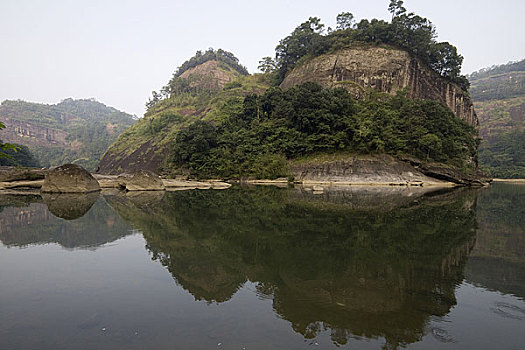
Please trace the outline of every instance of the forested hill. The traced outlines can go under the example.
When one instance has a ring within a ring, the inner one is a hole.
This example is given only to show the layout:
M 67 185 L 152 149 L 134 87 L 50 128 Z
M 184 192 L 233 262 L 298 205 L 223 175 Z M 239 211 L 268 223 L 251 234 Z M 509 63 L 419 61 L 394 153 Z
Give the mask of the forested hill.
M 479 157 L 481 166 L 490 172 L 493 177 L 514 178 L 525 178 L 525 59 L 520 61 L 483 69 L 470 75 L 471 88 L 470 93 L 473 99 L 480 122 L 480 135 L 483 139 L 479 151 Z
M 145 117 L 124 132 L 105 154 L 100 163 L 100 172 L 116 174 L 148 169 L 170 175 L 182 174 L 199 177 L 237 178 L 242 177 L 274 178 L 284 176 L 294 177 L 293 164 L 328 154 L 350 159 L 355 155 L 378 155 L 387 154 L 456 168 L 463 172 L 475 173 L 477 152 L 476 116 L 467 93 L 468 80 L 459 74 L 463 58 L 452 44 L 436 41 L 435 26 L 428 20 L 405 10 L 402 1 L 391 0 L 389 8 L 393 18 L 391 22 L 375 19 L 354 22 L 352 13 L 344 12 L 338 15 L 336 29 L 325 28 L 318 18 L 312 16 L 277 44 L 274 58 L 264 56 L 259 67 L 263 74 L 247 75 L 235 56 L 221 49 L 199 52 L 179 67 L 165 86 L 154 92 L 148 102 Z M 466 102 L 456 106 L 448 105 L 438 96 L 427 92 L 442 90 L 454 96 L 449 100 Z M 336 57 L 338 65 L 317 63 L 327 57 Z M 427 86 L 426 81 L 431 81 L 440 86 Z M 359 96 L 348 92 L 358 89 Z M 411 72 L 417 72 L 414 77 L 407 76 Z
M 33 103 L 19 100 L 15 101 L 7 100 L 0 105 L 0 119 L 7 127 L 0 132 L 1 141 L 27 146 L 36 159 L 39 165 L 47 167 L 70 162 L 76 163 L 94 171 L 101 156 L 106 149 L 118 136 L 124 130 L 135 122 L 135 117 L 91 99 L 74 100 L 69 98 L 57 104 L 50 105 L 46 104 Z

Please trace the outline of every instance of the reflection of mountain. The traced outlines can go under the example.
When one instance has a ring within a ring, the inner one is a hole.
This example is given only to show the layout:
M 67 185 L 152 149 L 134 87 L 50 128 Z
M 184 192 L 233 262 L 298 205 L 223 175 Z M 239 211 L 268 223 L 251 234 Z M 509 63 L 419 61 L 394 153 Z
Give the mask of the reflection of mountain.
M 33 244 L 57 243 L 67 248 L 96 247 L 115 240 L 126 235 L 130 232 L 130 227 L 109 209 L 101 197 L 85 215 L 73 221 L 63 220 L 53 215 L 42 201 L 41 196 L 10 196 L 0 195 L 0 207 L 4 207 L 0 214 L 0 241 L 7 246 L 22 246 Z M 91 198 L 86 202 L 73 200 L 68 207 L 64 206 L 62 201 L 53 201 L 55 212 L 68 216 L 73 215 L 77 216 L 79 208 L 83 210 L 86 204 L 90 205 Z
M 468 281 L 474 284 L 502 292 L 512 294 L 525 298 L 525 186 L 495 183 L 490 190 L 482 192 L 478 200 L 477 214 L 479 227 L 477 233 L 476 245 L 468 262 L 465 274 Z
M 228 301 L 246 280 L 257 281 L 260 296 L 272 298 L 275 311 L 291 323 L 294 330 L 309 338 L 328 328 L 335 344 L 345 344 L 349 336 L 385 337 L 392 347 L 421 340 L 430 315 L 445 315 L 455 303 L 455 286 L 461 282 L 464 263 L 474 241 L 475 217 L 475 200 L 471 191 L 458 191 L 430 197 L 416 195 L 414 200 L 394 210 L 386 210 L 382 204 L 376 209 L 358 210 L 342 202 L 343 193 L 321 196 L 291 190 L 268 188 L 243 189 L 233 188 L 227 191 L 191 191 L 167 193 L 155 207 L 138 206 L 120 196 L 106 197 L 107 202 L 123 217 L 144 233 L 148 249 L 172 274 L 177 282 L 197 299 L 218 302 Z M 351 199 L 359 203 L 359 194 L 354 192 Z

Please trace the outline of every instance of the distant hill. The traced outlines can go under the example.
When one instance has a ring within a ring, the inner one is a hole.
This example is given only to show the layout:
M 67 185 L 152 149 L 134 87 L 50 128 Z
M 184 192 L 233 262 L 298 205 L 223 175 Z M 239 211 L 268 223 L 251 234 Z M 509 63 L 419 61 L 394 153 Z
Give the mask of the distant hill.
M 510 178 L 525 178 L 525 60 L 521 61 L 486 68 L 472 74 L 468 77 L 471 83 L 470 94 L 474 102 L 480 123 L 480 135 L 483 140 L 479 150 L 479 158 L 481 167 L 486 169 L 493 177 Z
M 7 126 L 0 134 L 1 141 L 27 146 L 37 159 L 39 164 L 46 167 L 58 165 L 69 162 L 76 163 L 90 170 L 95 170 L 100 158 L 106 149 L 118 136 L 125 129 L 133 124 L 136 120 L 133 116 L 103 104 L 92 99 L 85 99 L 75 100 L 68 98 L 57 104 L 53 105 L 34 103 L 19 100 L 15 101 L 7 100 L 0 105 L 0 120 Z

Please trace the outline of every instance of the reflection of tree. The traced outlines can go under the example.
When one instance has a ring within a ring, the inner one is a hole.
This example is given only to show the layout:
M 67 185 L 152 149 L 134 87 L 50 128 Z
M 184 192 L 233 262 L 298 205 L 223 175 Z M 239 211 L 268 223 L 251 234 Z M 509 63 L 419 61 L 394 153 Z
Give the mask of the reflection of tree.
M 53 195 L 45 200 L 50 204 L 50 210 L 39 195 L 31 196 L 20 196 L 0 195 L 0 208 L 4 208 L 0 213 L 0 239 L 3 244 L 9 246 L 23 246 L 35 244 L 57 243 L 66 248 L 89 248 L 96 247 L 115 240 L 130 233 L 130 227 L 108 208 L 107 204 L 101 199 L 93 203 L 99 193 L 94 193 L 95 197 L 60 194 L 59 198 Z M 66 220 L 57 217 L 54 215 L 64 216 Z
M 525 186 L 521 185 L 495 183 L 492 188 L 481 193 L 478 200 L 477 213 L 478 225 L 476 244 L 470 257 L 465 271 L 466 277 L 469 282 L 486 288 L 516 295 L 525 299 Z
M 417 341 L 422 337 L 429 315 L 445 315 L 456 302 L 454 292 L 455 285 L 461 281 L 464 262 L 472 245 L 475 225 L 474 200 L 471 192 L 463 191 L 415 198 L 394 210 L 389 205 L 359 210 L 341 203 L 341 197 L 335 193 L 325 197 L 272 188 L 234 189 L 226 191 L 195 191 L 168 193 L 154 210 L 141 210 L 128 201 L 107 198 L 108 203 L 123 217 L 132 221 L 134 226 L 142 230 L 153 257 L 167 267 L 178 283 L 198 299 L 221 302 L 229 299 L 246 280 L 258 281 L 258 294 L 272 299 L 275 311 L 291 323 L 294 330 L 309 338 L 328 328 L 335 344 L 345 344 L 350 336 L 385 337 L 391 347 Z M 353 193 L 353 200 L 359 202 L 359 193 Z

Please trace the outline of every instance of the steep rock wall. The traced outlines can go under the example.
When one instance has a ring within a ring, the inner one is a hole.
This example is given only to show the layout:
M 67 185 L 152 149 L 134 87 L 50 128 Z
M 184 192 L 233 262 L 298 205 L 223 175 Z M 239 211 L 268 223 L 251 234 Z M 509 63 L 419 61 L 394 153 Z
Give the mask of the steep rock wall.
M 454 114 L 471 125 L 478 127 L 479 122 L 469 95 L 458 86 L 446 80 L 404 51 L 397 49 L 390 49 L 379 47 L 361 47 L 341 50 L 336 53 L 317 57 L 297 67 L 287 75 L 280 87 L 286 89 L 298 84 L 311 81 L 330 88 L 341 87 L 346 89 L 357 98 L 362 97 L 366 89 L 372 88 L 382 92 L 393 94 L 400 90 L 407 88 L 410 98 L 429 99 L 442 102 L 447 105 Z
M 33 123 L 6 118 L 4 121 L 6 127 L 2 132 L 1 137 L 2 141 L 7 142 L 23 144 L 29 146 L 67 146 L 66 136 L 69 134 L 64 131 L 40 126 Z

